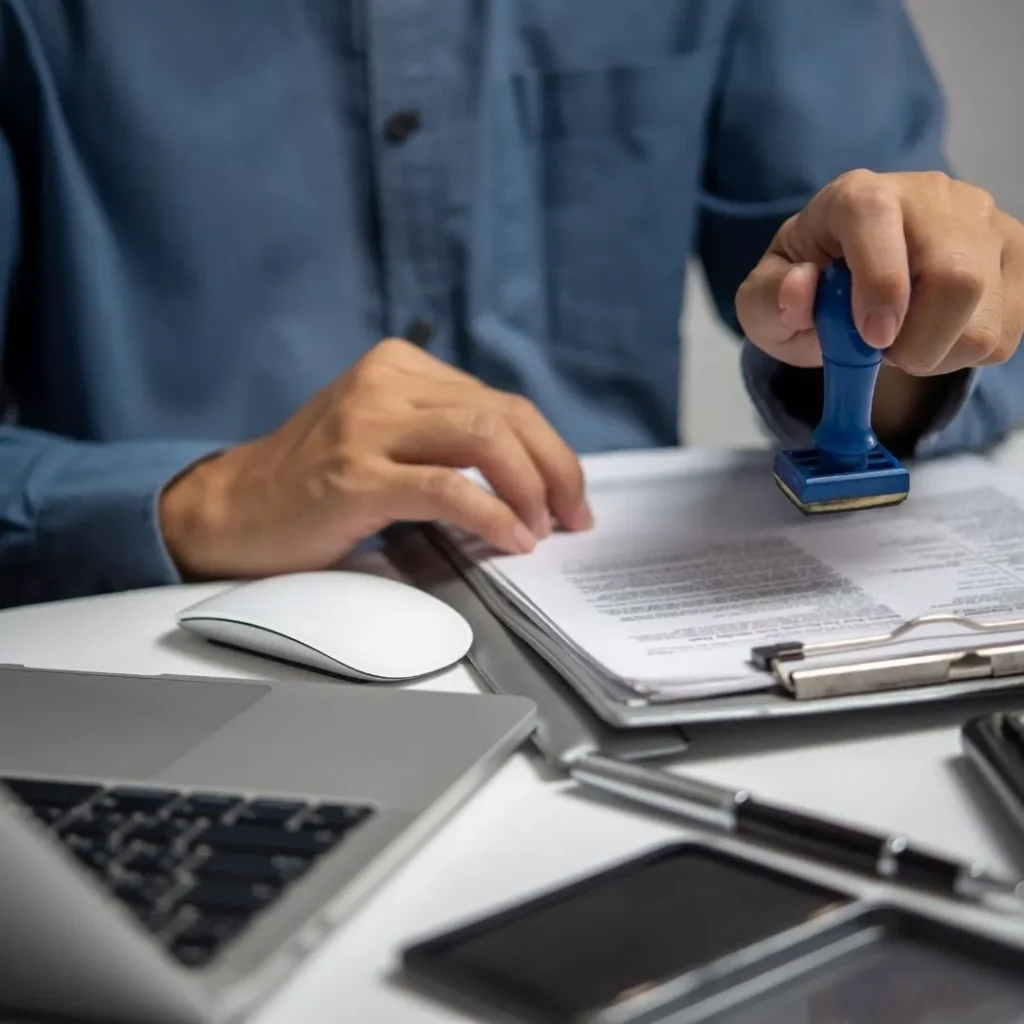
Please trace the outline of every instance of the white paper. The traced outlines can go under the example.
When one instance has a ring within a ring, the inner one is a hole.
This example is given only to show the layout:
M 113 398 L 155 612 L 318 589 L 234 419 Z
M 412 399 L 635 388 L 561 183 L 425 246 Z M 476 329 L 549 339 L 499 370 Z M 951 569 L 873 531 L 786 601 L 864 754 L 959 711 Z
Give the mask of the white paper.
M 724 457 L 647 453 L 638 459 L 603 457 L 584 462 L 597 526 L 585 534 L 555 534 L 527 555 L 505 556 L 464 544 L 479 566 L 523 611 L 608 674 L 641 691 L 692 691 L 694 696 L 769 685 L 771 681 L 747 665 L 751 646 L 782 640 L 814 641 L 885 633 L 904 619 L 939 610 L 1000 621 L 1024 614 L 1024 480 L 971 456 L 913 467 L 910 499 L 898 507 L 807 519 L 775 487 L 767 453 Z M 956 629 L 935 631 L 902 647 L 935 648 L 935 637 L 964 637 Z

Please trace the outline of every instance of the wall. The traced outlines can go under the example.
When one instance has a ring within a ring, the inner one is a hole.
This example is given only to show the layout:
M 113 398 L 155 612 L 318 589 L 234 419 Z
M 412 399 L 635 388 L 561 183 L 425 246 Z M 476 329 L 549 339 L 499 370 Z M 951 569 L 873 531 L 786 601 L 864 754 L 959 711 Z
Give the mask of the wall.
M 1003 209 L 1024 220 L 1024 80 L 1024 0 L 909 0 L 908 6 L 917 23 L 933 65 L 947 92 L 950 118 L 949 151 L 958 174 L 990 191 Z M 690 273 L 689 300 L 683 320 L 688 346 L 682 429 L 685 440 L 692 444 L 760 444 L 764 441 L 739 382 L 735 339 L 721 328 L 707 300 L 699 275 Z

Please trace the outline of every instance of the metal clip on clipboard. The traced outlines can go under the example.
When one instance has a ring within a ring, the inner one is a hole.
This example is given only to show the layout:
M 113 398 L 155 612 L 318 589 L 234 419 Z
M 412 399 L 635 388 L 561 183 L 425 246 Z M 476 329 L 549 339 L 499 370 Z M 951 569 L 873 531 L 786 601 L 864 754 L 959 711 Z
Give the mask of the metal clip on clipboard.
M 752 648 L 750 661 L 760 670 L 772 673 L 785 691 L 795 700 L 810 700 L 1024 674 L 1024 639 L 1000 644 L 956 646 L 929 652 L 876 657 L 862 660 L 816 663 L 816 659 L 879 647 L 896 642 L 912 631 L 931 625 L 955 625 L 970 631 L 991 634 L 1013 631 L 1024 632 L 1024 619 L 984 622 L 951 614 L 932 614 L 909 619 L 887 633 L 867 637 L 810 644 L 788 642 Z

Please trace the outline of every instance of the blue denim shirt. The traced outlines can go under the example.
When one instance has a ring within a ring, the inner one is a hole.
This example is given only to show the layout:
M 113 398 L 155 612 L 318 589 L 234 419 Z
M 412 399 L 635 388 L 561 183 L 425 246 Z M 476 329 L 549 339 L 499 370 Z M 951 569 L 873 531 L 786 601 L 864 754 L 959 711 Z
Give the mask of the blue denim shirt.
M 733 294 L 780 224 L 829 179 L 855 166 L 889 170 L 942 167 L 942 98 L 898 0 L 155 0 L 0 0 L 0 299 L 7 389 L 17 417 L 0 429 L 0 600 L 10 604 L 176 581 L 156 524 L 156 499 L 169 478 L 211 450 L 272 430 L 384 335 L 408 335 L 491 384 L 530 395 L 577 451 L 677 444 L 680 306 L 687 258 L 697 253 L 723 318 L 735 326 Z M 991 443 L 1019 418 L 1024 404 L 1024 363 L 983 370 L 921 442 L 921 454 Z M 738 338 L 748 388 L 770 427 L 787 443 L 805 440 L 808 425 L 786 422 L 771 397 L 772 364 Z

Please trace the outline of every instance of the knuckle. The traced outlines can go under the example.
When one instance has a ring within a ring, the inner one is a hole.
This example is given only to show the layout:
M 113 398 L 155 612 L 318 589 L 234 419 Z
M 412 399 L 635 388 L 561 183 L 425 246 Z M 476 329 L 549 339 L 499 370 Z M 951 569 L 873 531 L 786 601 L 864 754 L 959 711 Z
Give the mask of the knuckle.
M 985 190 L 974 186 L 970 186 L 974 200 L 978 218 L 985 221 L 990 221 L 994 219 L 998 211 L 997 205 L 993 196 Z
M 458 498 L 462 491 L 463 479 L 456 471 L 442 467 L 435 467 L 428 471 L 424 476 L 422 485 L 425 493 L 432 501 L 436 505 L 443 508 L 450 508 L 458 503 Z
M 361 386 L 376 384 L 390 371 L 397 367 L 401 367 L 408 359 L 412 345 L 402 338 L 387 338 L 378 342 L 355 363 L 349 373 L 354 383 Z
M 1020 336 L 1014 337 L 1004 337 L 997 346 L 994 351 L 990 353 L 987 361 L 994 365 L 1000 365 L 1006 363 L 1013 357 L 1017 350 Z
M 930 172 L 936 176 L 936 180 L 941 179 L 945 187 L 950 194 L 950 201 L 954 203 L 957 209 L 969 215 L 973 215 L 982 219 L 993 218 L 997 211 L 997 205 L 993 196 L 985 189 L 972 183 L 951 178 L 943 172 Z
M 752 274 L 741 283 L 736 292 L 734 299 L 734 305 L 736 313 L 742 325 L 748 311 L 754 298 L 756 290 L 756 280 Z
M 784 221 L 776 233 L 774 241 L 776 243 L 792 231 L 794 226 L 799 219 L 801 213 L 795 213 L 788 216 Z
M 347 382 L 351 390 L 360 391 L 374 387 L 380 379 L 383 365 L 376 350 L 372 350 L 354 364 L 347 375 Z
M 499 438 L 502 430 L 502 424 L 499 416 L 488 410 L 470 409 L 461 414 L 460 431 L 474 442 L 477 446 L 486 448 L 493 447 Z
M 938 169 L 931 169 L 920 172 L 924 185 L 933 190 L 948 190 L 954 186 L 955 182 L 946 172 Z
M 400 359 L 414 351 L 414 346 L 406 340 L 399 337 L 392 336 L 383 339 L 376 344 L 369 354 L 378 358 L 391 359 Z
M 976 302 L 981 298 L 985 290 L 985 278 L 983 272 L 967 253 L 957 250 L 951 250 L 943 255 L 932 259 L 921 269 L 921 276 L 943 290 Z
M 504 401 L 505 415 L 514 422 L 521 423 L 534 418 L 539 415 L 537 408 L 531 400 L 522 394 L 507 394 Z
M 993 213 L 993 226 L 1004 240 L 1004 260 L 1008 257 L 1012 258 L 1014 262 L 1018 261 L 1024 246 L 1024 223 L 1001 209 L 996 208 Z
M 892 209 L 896 201 L 894 191 L 882 176 L 868 170 L 858 169 L 845 173 L 837 182 L 836 201 L 842 215 L 872 216 L 885 213 Z
M 917 350 L 908 352 L 890 350 L 889 357 L 890 361 L 900 370 L 912 377 L 922 377 L 930 375 L 938 364 L 938 360 L 932 355 L 925 351 Z
M 986 314 L 974 318 L 961 334 L 958 344 L 967 359 L 973 364 L 984 360 L 998 351 L 1003 345 L 1001 325 L 994 314 Z
M 878 176 L 874 172 L 862 167 L 858 167 L 846 171 L 839 175 L 835 180 L 835 185 L 839 188 L 844 190 L 855 189 L 864 184 L 874 182 Z
M 944 194 L 947 208 L 955 210 L 963 216 L 983 221 L 993 221 L 999 213 L 998 206 L 994 197 L 990 192 L 974 184 L 950 177 L 946 172 L 938 170 L 920 172 L 926 184 L 932 192 Z

